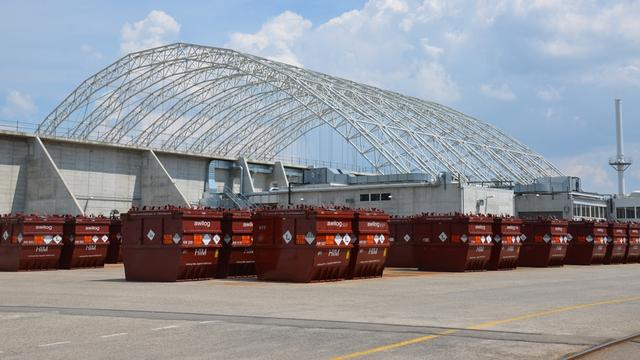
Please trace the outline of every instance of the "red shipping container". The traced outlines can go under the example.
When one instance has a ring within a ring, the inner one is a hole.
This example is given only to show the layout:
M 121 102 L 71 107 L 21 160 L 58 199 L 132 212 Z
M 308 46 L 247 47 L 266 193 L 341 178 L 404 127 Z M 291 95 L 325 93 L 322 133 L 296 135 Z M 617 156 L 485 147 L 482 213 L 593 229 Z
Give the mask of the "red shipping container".
M 221 227 L 222 211 L 207 209 L 188 209 L 167 207 L 163 209 L 134 210 L 122 215 L 123 247 L 123 259 L 126 279 L 130 281 L 147 281 L 170 282 L 180 280 L 186 280 L 209 279 L 215 276 L 222 239 L 222 231 Z
M 490 258 L 492 246 L 492 228 L 493 218 L 485 216 L 457 215 L 420 215 L 413 218 L 413 232 L 416 239 L 416 259 L 419 270 L 448 271 L 484 270 Z
M 392 217 L 389 222 L 390 230 L 390 242 L 389 253 L 386 260 L 385 266 L 388 267 L 413 268 L 417 268 L 417 265 L 415 257 L 415 243 L 413 237 L 412 218 L 408 217 Z
M 602 263 L 606 253 L 607 243 L 607 222 L 588 221 L 584 221 L 570 221 L 568 227 L 568 247 L 564 264 L 583 265 L 598 264 Z
M 640 262 L 640 223 L 628 223 L 628 245 L 625 257 L 625 263 L 633 263 Z
M 389 246 L 389 217 L 386 213 L 379 211 L 356 210 L 354 214 L 353 229 L 355 237 L 354 247 L 351 251 L 349 270 L 347 276 L 348 279 L 358 278 L 381 277 L 383 274 L 387 254 Z
M 603 261 L 604 264 L 614 264 L 623 263 L 624 261 L 627 249 L 627 224 L 620 222 L 609 222 L 607 229 L 608 233 L 608 242 L 606 252 Z
M 122 263 L 122 223 L 121 219 L 113 216 L 110 220 L 109 231 L 109 245 L 107 251 L 107 255 L 104 263 Z
M 520 251 L 521 242 L 520 238 L 522 234 L 521 227 L 522 221 L 516 218 L 504 217 L 495 217 L 492 225 L 493 241 L 490 258 L 487 264 L 487 270 L 493 270 L 516 269 Z
M 253 216 L 254 234 L 254 250 L 258 280 L 297 282 L 329 281 L 345 279 L 349 263 L 350 251 L 353 247 L 352 241 L 353 237 L 352 224 L 354 215 L 352 210 L 339 210 L 307 207 L 309 208 L 267 209 L 258 210 Z
M 103 217 L 92 217 L 78 216 L 76 217 L 66 217 L 64 226 L 63 245 L 60 260 L 60 269 L 67 269 L 93 267 L 103 267 L 109 244 L 109 226 L 110 222 L 109 218 Z
M 0 271 L 45 270 L 57 269 L 59 264 L 63 237 L 64 218 L 57 216 L 15 215 L 0 218 Z
M 539 219 L 527 219 L 523 220 L 522 230 L 523 234 L 521 238 L 523 242 L 521 248 L 518 262 L 518 266 L 533 267 L 562 266 L 566 255 L 568 244 L 568 222 L 564 220 L 543 218 Z
M 252 276 L 256 275 L 255 266 L 255 260 L 253 246 L 253 228 L 252 215 L 250 211 L 242 210 L 233 210 L 224 212 L 222 222 L 223 240 L 217 267 L 216 278 Z

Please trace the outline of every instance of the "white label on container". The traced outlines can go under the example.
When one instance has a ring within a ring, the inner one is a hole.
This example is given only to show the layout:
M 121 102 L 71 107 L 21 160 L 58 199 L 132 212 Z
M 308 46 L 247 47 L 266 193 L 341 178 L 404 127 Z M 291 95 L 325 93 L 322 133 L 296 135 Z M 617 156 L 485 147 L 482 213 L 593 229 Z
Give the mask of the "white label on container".
M 406 235 L 402 238 L 406 241 L 404 242 L 409 242 L 411 240 L 411 236 L 408 234 L 404 234 Z
M 178 244 L 180 242 L 181 238 L 179 234 L 177 233 L 176 232 L 172 238 L 172 242 L 173 240 L 174 244 Z
M 345 245 L 349 245 L 351 241 L 351 237 L 347 234 L 346 233 L 343 237 L 343 241 Z
M 223 239 L 225 243 L 229 244 L 231 242 L 232 238 L 229 234 L 225 234 L 224 238 Z
M 315 236 L 312 232 L 308 232 L 305 236 L 305 241 L 310 245 L 314 242 L 315 238 Z
M 7 231 L 5 230 L 2 236 L 3 240 L 7 241 L 6 240 L 8 239 L 9 235 Z
M 155 233 L 151 228 L 147 234 L 147 238 L 152 241 L 153 241 L 154 238 L 156 234 Z
M 336 234 L 334 238 L 336 245 L 341 245 L 343 239 L 341 235 L 340 234 Z
M 442 242 L 446 241 L 447 240 L 447 236 L 443 231 L 438 237 Z
M 53 237 L 49 235 L 44 236 L 44 240 L 43 238 L 45 244 L 47 245 L 51 243 L 53 241 Z
M 22 243 L 23 239 L 23 237 L 22 233 L 20 233 L 17 235 L 17 239 L 18 243 Z
M 219 235 L 217 234 L 213 236 L 213 240 L 215 244 L 218 244 L 219 243 L 221 239 Z
M 59 235 L 57 235 L 53 237 L 54 242 L 57 244 L 58 244 L 62 241 L 62 237 Z
M 103 235 L 101 239 L 102 239 L 103 242 L 107 242 L 108 241 L 108 237 L 107 235 Z
M 209 234 L 205 234 L 204 236 L 203 234 L 202 243 L 205 245 L 209 245 L 209 244 L 211 241 L 211 235 Z
M 95 235 L 92 237 L 92 241 L 95 243 L 97 243 L 98 239 L 99 240 L 98 236 Z

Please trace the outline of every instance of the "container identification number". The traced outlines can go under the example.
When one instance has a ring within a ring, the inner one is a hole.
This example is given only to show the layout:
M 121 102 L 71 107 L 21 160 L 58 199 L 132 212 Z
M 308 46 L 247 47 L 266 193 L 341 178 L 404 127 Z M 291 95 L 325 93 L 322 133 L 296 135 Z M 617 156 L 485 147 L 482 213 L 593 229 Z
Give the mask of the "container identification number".
M 330 249 L 328 252 L 328 256 L 332 257 L 336 257 L 340 255 L 340 249 Z
M 368 254 L 370 255 L 374 255 L 378 254 L 378 248 L 371 248 L 368 250 Z

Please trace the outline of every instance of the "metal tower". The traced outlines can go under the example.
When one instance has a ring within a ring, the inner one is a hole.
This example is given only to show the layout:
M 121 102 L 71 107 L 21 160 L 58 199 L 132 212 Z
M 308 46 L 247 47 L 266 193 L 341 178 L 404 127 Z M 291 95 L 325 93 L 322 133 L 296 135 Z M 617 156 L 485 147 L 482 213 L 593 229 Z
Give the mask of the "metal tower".
M 624 172 L 632 163 L 631 158 L 625 158 L 623 151 L 623 132 L 621 114 L 621 99 L 615 99 L 616 125 L 616 135 L 617 153 L 616 157 L 610 159 L 609 164 L 618 172 L 618 196 L 622 197 L 625 195 Z

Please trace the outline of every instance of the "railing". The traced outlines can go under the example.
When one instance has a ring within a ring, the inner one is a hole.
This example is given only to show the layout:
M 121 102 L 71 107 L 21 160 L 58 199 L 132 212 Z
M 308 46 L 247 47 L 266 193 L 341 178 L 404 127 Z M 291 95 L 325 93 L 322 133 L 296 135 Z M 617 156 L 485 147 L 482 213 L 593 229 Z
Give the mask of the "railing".
M 236 207 L 241 208 L 254 208 L 255 206 L 248 198 L 243 195 L 238 193 L 234 193 L 229 187 L 225 186 L 223 190 L 223 195 L 233 203 Z
M 38 123 L 34 123 L 17 120 L 0 119 L 0 130 L 20 132 L 35 133 L 39 125 Z

